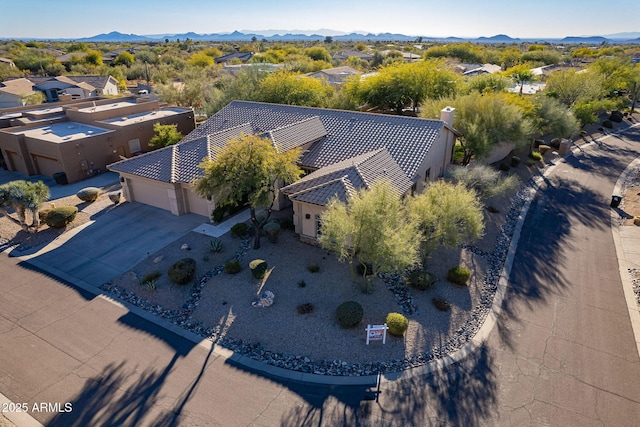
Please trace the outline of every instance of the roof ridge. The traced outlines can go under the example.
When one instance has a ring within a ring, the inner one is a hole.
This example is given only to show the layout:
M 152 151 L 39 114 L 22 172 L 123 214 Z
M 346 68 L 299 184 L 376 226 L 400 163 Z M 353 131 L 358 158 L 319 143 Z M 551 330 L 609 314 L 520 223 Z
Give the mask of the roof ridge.
M 348 175 L 344 174 L 346 175 L 339 176 L 328 181 L 323 181 L 313 186 L 291 193 L 290 196 L 302 194 L 319 189 L 320 188 L 330 185 L 337 182 L 341 182 L 345 183 L 345 177 L 346 181 L 350 183 L 348 179 Z
M 172 150 L 171 155 L 171 163 L 170 182 L 173 183 L 177 182 L 179 174 L 179 163 L 178 159 L 179 155 L 179 144 L 175 144 L 171 146 Z

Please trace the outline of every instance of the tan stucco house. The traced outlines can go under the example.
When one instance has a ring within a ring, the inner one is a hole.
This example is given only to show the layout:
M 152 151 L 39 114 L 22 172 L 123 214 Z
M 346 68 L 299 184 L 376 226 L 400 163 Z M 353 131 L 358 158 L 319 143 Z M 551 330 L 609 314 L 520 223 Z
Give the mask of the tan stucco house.
M 147 97 L 131 97 L 112 99 L 95 99 L 91 101 L 50 104 L 35 107 L 0 110 L 0 150 L 9 170 L 18 171 L 26 175 L 52 175 L 63 172 L 68 182 L 75 182 L 105 171 L 107 165 L 149 150 L 149 142 L 154 134 L 153 127 L 155 123 L 166 124 L 176 124 L 179 131 L 186 135 L 195 128 L 195 117 L 192 108 L 169 107 Z
M 293 218 L 296 230 L 303 240 L 315 240 L 318 231 L 317 220 L 331 197 L 338 197 L 346 201 L 355 190 L 368 187 L 378 178 L 387 177 L 401 194 L 422 191 L 429 182 L 442 175 L 451 162 L 457 133 L 451 127 L 454 109 L 448 107 L 442 111 L 441 121 L 409 117 L 242 101 L 233 101 L 197 128 L 176 145 L 112 164 L 107 168 L 120 174 L 125 198 L 130 201 L 137 201 L 171 211 L 175 214 L 194 213 L 209 217 L 215 206 L 215 200 L 205 200 L 196 194 L 191 182 L 203 174 L 198 164 L 205 158 L 214 158 L 216 147 L 223 147 L 230 138 L 244 134 L 257 134 L 269 139 L 282 151 L 298 147 L 304 151 L 298 164 L 308 174 L 297 182 L 283 188 L 275 209 L 293 205 Z

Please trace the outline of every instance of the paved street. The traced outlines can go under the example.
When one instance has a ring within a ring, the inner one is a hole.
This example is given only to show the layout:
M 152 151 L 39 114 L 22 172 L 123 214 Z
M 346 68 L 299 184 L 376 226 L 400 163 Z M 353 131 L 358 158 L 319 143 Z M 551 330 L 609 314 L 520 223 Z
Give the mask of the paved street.
M 574 157 L 560 163 L 547 177 L 527 215 L 498 324 L 484 346 L 459 363 L 432 375 L 385 383 L 377 403 L 364 386 L 343 387 L 310 385 L 270 378 L 250 370 L 147 321 L 123 307 L 38 272 L 14 259 L 0 254 L 0 337 L 0 391 L 14 402 L 47 402 L 72 403 L 72 413 L 45 412 L 31 413 L 40 423 L 69 426 L 103 425 L 310 426 L 362 425 L 367 426 L 526 426 L 531 425 L 586 426 L 636 426 L 640 417 L 640 362 L 624 300 L 610 225 L 609 200 L 619 175 L 640 153 L 640 134 L 637 127 L 629 133 L 635 141 L 614 136 L 588 145 Z

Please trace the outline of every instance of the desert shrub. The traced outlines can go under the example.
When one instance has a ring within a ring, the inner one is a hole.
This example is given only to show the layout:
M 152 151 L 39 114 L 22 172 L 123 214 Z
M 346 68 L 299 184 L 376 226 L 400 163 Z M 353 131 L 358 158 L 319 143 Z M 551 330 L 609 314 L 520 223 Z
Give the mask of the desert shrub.
M 119 204 L 121 197 L 121 192 L 119 191 L 113 191 L 108 193 L 108 197 L 113 204 Z
M 535 166 L 535 161 L 532 159 L 528 159 L 525 164 L 526 164 L 526 166 L 530 167 Z
M 540 145 L 538 148 L 541 155 L 544 156 L 546 153 L 547 152 L 551 150 L 551 147 L 548 145 Z
M 196 261 L 191 258 L 184 258 L 177 261 L 168 269 L 167 274 L 172 283 L 180 285 L 186 284 L 193 280 L 195 274 L 196 266 Z
M 432 302 L 440 311 L 447 311 L 451 308 L 450 303 L 445 300 L 441 298 L 434 298 L 433 297 Z
M 508 171 L 510 168 L 509 164 L 502 162 L 499 166 L 499 170 L 504 171 Z
M 336 316 L 337 320 L 341 327 L 346 328 L 352 327 L 357 325 L 363 320 L 364 316 L 364 310 L 362 306 L 358 303 L 354 301 L 346 301 L 338 306 L 336 310 Z
M 452 282 L 459 285 L 466 285 L 471 273 L 467 268 L 460 266 L 456 266 L 449 270 L 447 275 L 447 279 Z
M 580 136 L 584 137 L 587 136 L 587 131 L 585 130 L 581 130 L 580 132 Z
M 297 282 L 298 286 L 301 288 L 307 287 L 306 286 L 306 282 L 303 280 L 301 280 Z
M 309 272 L 314 273 L 316 273 L 320 271 L 320 268 L 318 264 L 314 262 L 308 264 L 307 268 Z
M 153 270 L 146 273 L 141 280 L 141 284 L 145 284 L 148 282 L 154 281 L 158 279 L 161 275 L 160 271 L 154 270 Z
M 539 152 L 534 151 L 529 154 L 529 157 L 535 161 L 541 161 L 543 157 L 541 153 Z
M 539 139 L 535 139 L 534 142 L 534 148 L 538 149 L 537 148 L 541 145 L 544 144 L 544 140 Z
M 231 232 L 235 235 L 239 237 L 244 237 L 247 233 L 247 224 L 243 223 L 237 223 L 231 227 Z
M 512 156 L 510 162 L 511 167 L 515 167 L 519 165 L 521 162 L 521 158 L 517 156 Z
M 602 126 L 606 128 L 611 129 L 613 128 L 613 124 L 611 120 L 605 120 L 602 122 Z
M 468 188 L 474 189 L 482 199 L 502 194 L 518 186 L 518 177 L 515 175 L 509 175 L 503 174 L 495 168 L 490 166 L 477 164 L 465 167 L 455 167 L 448 170 L 446 174 L 447 178 L 456 183 L 462 183 Z
M 74 220 L 78 211 L 77 207 L 73 206 L 62 206 L 58 207 L 55 207 L 47 211 L 43 219 L 46 224 L 50 227 L 55 228 L 63 228 Z
M 409 275 L 407 279 L 408 284 L 412 287 L 421 290 L 427 290 L 436 282 L 437 278 L 435 275 L 427 271 L 421 270 L 413 270 Z
M 223 221 L 226 210 L 226 207 L 219 207 L 221 206 L 217 207 L 212 211 L 211 216 L 214 222 L 219 223 Z
M 231 274 L 235 274 L 241 271 L 241 266 L 240 262 L 236 260 L 233 260 L 226 263 L 225 262 L 224 268 L 226 273 Z
M 610 114 L 609 119 L 610 121 L 619 123 L 622 122 L 624 116 L 622 115 L 624 114 L 619 111 L 615 110 L 616 111 L 612 111 L 611 116 Z
M 312 312 L 314 308 L 313 304 L 309 303 L 305 303 L 297 306 L 297 310 L 298 314 L 305 314 L 310 313 Z
M 98 197 L 100 192 L 100 189 L 96 187 L 87 187 L 82 189 L 75 195 L 79 198 L 79 199 L 85 202 L 91 202 L 95 201 Z
M 398 336 L 403 336 L 406 331 L 408 327 L 408 319 L 403 315 L 399 313 L 393 312 L 387 314 L 385 322 L 387 324 L 388 330 L 391 335 Z
M 213 238 L 209 243 L 209 249 L 211 253 L 217 253 L 222 251 L 223 245 L 221 240 L 217 238 Z
M 267 262 L 261 259 L 254 259 L 249 263 L 249 267 L 251 271 L 253 276 L 257 279 L 263 279 L 266 273 L 267 269 Z
M 559 138 L 552 138 L 549 145 L 554 148 L 557 149 L 560 147 L 561 139 Z
M 269 222 L 263 226 L 263 230 L 268 239 L 271 243 L 275 243 L 277 242 L 280 231 L 281 228 L 279 223 L 273 222 Z

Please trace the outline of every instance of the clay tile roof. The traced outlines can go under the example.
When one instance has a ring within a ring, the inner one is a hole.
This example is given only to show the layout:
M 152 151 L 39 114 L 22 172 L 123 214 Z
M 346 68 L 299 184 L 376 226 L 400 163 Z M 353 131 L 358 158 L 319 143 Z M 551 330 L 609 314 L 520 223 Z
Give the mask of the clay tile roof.
M 301 121 L 266 132 L 265 134 L 279 150 L 285 151 L 302 146 L 309 143 L 315 142 L 327 135 L 326 129 L 324 127 L 321 120 L 317 117 L 311 117 Z

